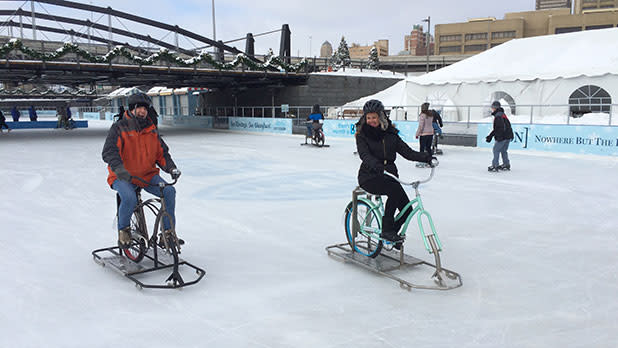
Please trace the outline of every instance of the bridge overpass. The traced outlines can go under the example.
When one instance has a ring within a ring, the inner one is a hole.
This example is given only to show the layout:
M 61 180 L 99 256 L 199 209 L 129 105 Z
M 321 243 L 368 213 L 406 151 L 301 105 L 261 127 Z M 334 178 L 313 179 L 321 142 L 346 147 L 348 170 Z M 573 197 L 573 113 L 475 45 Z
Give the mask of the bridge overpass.
M 86 85 L 105 85 L 128 86 L 161 84 L 169 87 L 194 86 L 206 86 L 213 88 L 298 85 L 305 83 L 309 69 L 304 60 L 291 64 L 290 41 L 290 30 L 287 24 L 282 25 L 282 29 L 269 32 L 281 32 L 279 56 L 257 56 L 254 51 L 255 37 L 263 34 L 248 33 L 245 39 L 245 51 L 241 51 L 220 40 L 216 41 L 187 29 L 105 7 L 90 5 L 66 0 L 32 0 L 30 11 L 18 7 L 23 1 L 15 1 L 16 9 L 0 10 L 0 33 L 7 35 L 0 37 L 0 79 L 11 84 L 60 84 L 69 86 Z M 172 42 L 153 38 L 153 31 L 168 31 L 166 37 L 173 38 Z M 129 31 L 123 22 L 139 23 L 144 32 Z M 94 21 L 77 19 L 89 17 L 83 11 L 100 14 L 99 20 Z M 46 33 L 65 35 L 67 40 L 49 40 Z M 68 16 L 62 15 L 69 10 L 83 13 L 80 15 Z M 180 46 L 180 42 L 191 42 L 194 48 Z M 24 29 L 32 32 L 32 38 L 24 38 Z M 198 51 L 196 43 L 204 47 Z M 211 48 L 215 53 L 205 51 Z

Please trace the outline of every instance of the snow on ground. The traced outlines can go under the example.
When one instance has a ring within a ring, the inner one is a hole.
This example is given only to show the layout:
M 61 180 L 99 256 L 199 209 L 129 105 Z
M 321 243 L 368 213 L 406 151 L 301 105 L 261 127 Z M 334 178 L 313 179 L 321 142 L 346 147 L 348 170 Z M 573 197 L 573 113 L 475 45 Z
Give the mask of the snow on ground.
M 360 69 L 356 68 L 342 68 L 336 71 L 327 72 L 329 71 L 311 73 L 314 75 L 344 76 L 355 76 L 370 77 L 391 78 L 400 79 L 402 80 L 406 78 L 406 75 L 401 73 L 385 70 Z
M 300 147 L 301 137 L 162 128 L 164 136 L 183 175 L 177 186 L 178 232 L 187 242 L 181 256 L 208 271 L 202 283 L 181 290 L 137 290 L 129 280 L 92 262 L 91 251 L 116 242 L 114 193 L 106 184 L 106 169 L 100 154 L 109 123 L 95 120 L 87 130 L 21 130 L 0 134 L 2 232 L 0 238 L 4 285 L 0 289 L 1 347 L 111 347 L 126 343 L 136 347 L 541 347 L 617 347 L 618 277 L 618 201 L 616 197 L 618 160 L 614 158 L 511 151 L 512 172 L 487 173 L 491 150 L 446 146 L 434 179 L 421 188 L 425 206 L 431 212 L 444 246 L 443 265 L 462 274 L 464 287 L 449 291 L 403 290 L 391 280 L 328 257 L 324 249 L 329 244 L 345 241 L 341 216 L 355 186 L 358 163 L 352 139 L 326 139 L 331 148 Z M 400 159 L 398 165 L 404 179 L 423 178 L 428 172 Z M 410 254 L 430 260 L 414 230 L 405 245 Z

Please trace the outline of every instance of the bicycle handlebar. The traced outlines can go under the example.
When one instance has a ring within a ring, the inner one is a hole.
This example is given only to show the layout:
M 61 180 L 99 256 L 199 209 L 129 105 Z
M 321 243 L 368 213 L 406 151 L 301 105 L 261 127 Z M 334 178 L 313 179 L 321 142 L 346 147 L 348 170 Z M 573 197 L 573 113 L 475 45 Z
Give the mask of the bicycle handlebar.
M 439 161 L 434 157 L 433 156 L 430 164 L 429 162 L 431 169 L 430 175 L 427 179 L 410 182 L 405 182 L 400 179 L 392 174 L 386 171 L 384 171 L 384 175 L 386 175 L 394 179 L 398 182 L 403 185 L 407 185 L 412 186 L 416 188 L 421 184 L 429 182 L 433 177 L 434 176 L 435 168 L 439 165 Z
M 172 186 L 176 184 L 178 180 L 178 178 L 176 178 L 170 183 L 165 182 L 161 182 L 156 186 L 163 188 L 167 186 Z M 131 180 L 134 179 L 138 180 L 147 185 L 151 185 L 150 183 L 142 179 L 141 177 L 137 176 L 130 176 Z

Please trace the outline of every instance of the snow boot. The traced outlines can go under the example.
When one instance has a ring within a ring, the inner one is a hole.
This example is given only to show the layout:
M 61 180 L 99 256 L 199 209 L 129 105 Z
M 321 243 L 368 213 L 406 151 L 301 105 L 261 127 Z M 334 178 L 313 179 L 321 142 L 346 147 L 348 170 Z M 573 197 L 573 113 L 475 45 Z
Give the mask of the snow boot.
M 130 227 L 126 227 L 124 228 L 119 230 L 118 233 L 118 244 L 119 248 L 123 249 L 127 249 L 130 247 L 131 241 L 131 231 Z

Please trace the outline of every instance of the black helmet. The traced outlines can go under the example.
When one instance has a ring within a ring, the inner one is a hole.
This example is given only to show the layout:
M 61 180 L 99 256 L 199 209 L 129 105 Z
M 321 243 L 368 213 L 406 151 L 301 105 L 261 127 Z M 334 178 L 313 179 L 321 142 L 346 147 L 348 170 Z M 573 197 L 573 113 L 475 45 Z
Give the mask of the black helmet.
M 421 111 L 425 111 L 429 110 L 429 108 L 430 104 L 427 102 L 426 102 L 422 104 L 421 107 Z
M 318 104 L 314 104 L 312 108 L 312 113 L 316 114 L 321 112 L 320 105 Z
M 373 99 L 366 102 L 363 107 L 363 114 L 373 113 L 377 113 L 381 116 L 384 112 L 384 106 L 381 101 L 374 99 Z
M 149 97 L 146 94 L 142 93 L 138 93 L 131 95 L 128 100 L 129 110 L 133 110 L 137 107 L 142 106 L 147 108 L 150 107 L 151 101 Z

